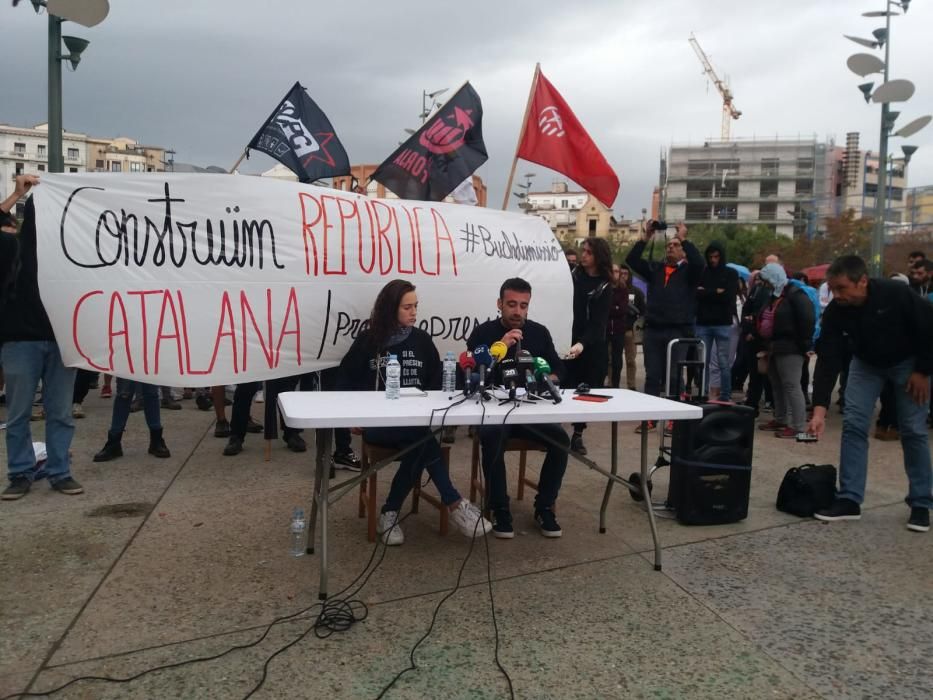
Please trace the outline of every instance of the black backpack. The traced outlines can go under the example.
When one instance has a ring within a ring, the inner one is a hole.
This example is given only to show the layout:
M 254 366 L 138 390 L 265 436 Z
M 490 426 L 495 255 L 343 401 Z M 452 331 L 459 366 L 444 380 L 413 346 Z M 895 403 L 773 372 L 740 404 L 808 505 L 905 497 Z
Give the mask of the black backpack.
M 805 464 L 789 469 L 782 481 L 777 497 L 776 508 L 781 511 L 802 517 L 812 517 L 816 511 L 830 507 L 836 497 L 836 468 L 829 464 L 820 465 Z

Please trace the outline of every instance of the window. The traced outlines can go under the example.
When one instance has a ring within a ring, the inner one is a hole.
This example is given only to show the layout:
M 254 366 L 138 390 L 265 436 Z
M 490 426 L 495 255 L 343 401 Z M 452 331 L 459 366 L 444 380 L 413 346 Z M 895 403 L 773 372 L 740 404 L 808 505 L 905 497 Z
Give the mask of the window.
M 763 198 L 768 197 L 777 196 L 778 192 L 778 182 L 776 181 L 762 181 L 760 184 L 760 196 Z
M 105 166 L 104 161 L 105 160 L 97 160 L 96 159 L 95 166 L 98 170 L 103 170 Z
M 689 160 L 687 166 L 687 176 L 695 176 L 712 175 L 713 168 L 711 163 L 707 160 Z
M 15 175 L 20 175 L 24 173 L 24 166 L 25 164 L 21 162 L 17 162 L 15 165 Z
M 143 172 L 143 164 L 136 162 L 130 162 L 130 172 Z
M 111 162 L 110 172 L 122 172 L 122 166 L 120 162 Z
M 813 158 L 807 157 L 797 158 L 797 174 L 803 174 L 812 173 L 814 166 L 814 162 Z
M 710 204 L 686 204 L 685 219 L 688 220 L 708 220 L 711 218 L 710 211 Z
M 779 159 L 775 158 L 763 158 L 761 162 L 761 173 L 763 177 L 777 177 L 779 173 Z
M 38 164 L 37 167 L 38 171 L 43 172 L 47 169 L 46 168 L 45 164 Z
M 772 221 L 777 219 L 777 203 L 763 203 L 759 205 L 759 219 L 763 221 Z
M 691 199 L 708 198 L 712 197 L 712 189 L 713 185 L 708 181 L 692 181 L 687 183 L 687 189 L 686 198 Z
M 567 209 L 568 207 L 568 200 L 564 199 L 562 200 L 561 201 L 561 208 L 563 209 Z
M 37 153 L 38 157 L 42 158 L 46 157 L 47 153 L 47 146 L 42 144 L 37 146 Z
M 866 196 L 874 197 L 877 196 L 877 183 L 865 183 L 864 188 L 864 192 Z
M 76 148 L 67 148 L 67 158 L 70 160 L 79 160 L 79 150 Z
M 813 180 L 798 180 L 796 183 L 795 194 L 800 195 L 813 195 Z
M 69 170 L 70 173 L 76 173 L 78 172 L 78 168 L 76 167 L 70 167 Z
M 588 221 L 588 235 L 591 237 L 596 236 L 597 224 L 597 220 L 594 218 L 590 218 Z
M 716 196 L 723 198 L 738 198 L 738 181 L 733 179 L 733 180 L 726 179 L 725 183 L 718 187 Z
M 26 152 L 26 143 L 14 142 L 14 155 L 20 156 L 24 156 Z

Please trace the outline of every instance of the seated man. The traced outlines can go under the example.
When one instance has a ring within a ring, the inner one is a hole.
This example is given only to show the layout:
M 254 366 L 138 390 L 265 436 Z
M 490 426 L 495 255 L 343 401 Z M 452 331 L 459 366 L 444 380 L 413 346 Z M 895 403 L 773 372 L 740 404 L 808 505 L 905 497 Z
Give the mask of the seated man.
M 495 537 L 508 539 L 514 536 L 506 483 L 503 447 L 511 437 L 541 441 L 535 434 L 545 435 L 564 448 L 547 443 L 547 453 L 540 473 L 539 486 L 535 501 L 535 519 L 544 537 L 560 537 L 562 532 L 554 514 L 553 509 L 567 464 L 567 451 L 570 443 L 566 431 L 557 423 L 526 426 L 510 424 L 483 426 L 479 430 L 484 476 L 486 480 L 487 504 L 494 514 L 493 533 Z M 554 380 L 563 374 L 563 365 L 557 354 L 550 333 L 546 327 L 527 318 L 532 289 L 529 283 L 521 278 L 510 278 L 502 284 L 497 302 L 501 318 L 483 323 L 474 329 L 467 343 L 470 349 L 500 341 L 509 347 L 509 356 L 514 357 L 517 343 L 534 356 L 543 358 L 552 368 Z

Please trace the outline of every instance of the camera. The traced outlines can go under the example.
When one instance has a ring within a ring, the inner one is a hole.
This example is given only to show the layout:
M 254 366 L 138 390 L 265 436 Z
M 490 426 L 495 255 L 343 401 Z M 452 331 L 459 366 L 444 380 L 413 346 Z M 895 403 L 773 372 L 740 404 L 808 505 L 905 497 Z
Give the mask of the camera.
M 665 221 L 651 220 L 648 228 L 649 232 L 666 231 L 669 227 Z

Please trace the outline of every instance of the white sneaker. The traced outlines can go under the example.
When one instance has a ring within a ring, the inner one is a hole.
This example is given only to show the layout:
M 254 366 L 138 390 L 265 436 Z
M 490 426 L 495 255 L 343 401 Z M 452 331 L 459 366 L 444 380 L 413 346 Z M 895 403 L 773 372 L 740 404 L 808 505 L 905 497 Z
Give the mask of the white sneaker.
M 82 404 L 74 403 L 72 413 L 74 419 L 80 419 L 85 417 L 85 413 Z
M 483 517 L 479 509 L 473 504 L 465 499 L 462 499 L 454 510 L 450 514 L 450 522 L 463 533 L 466 537 L 478 537 L 487 535 L 492 529 L 492 524 Z
M 254 402 L 257 403 L 264 403 L 264 394 L 263 390 L 259 390 L 255 395 L 254 398 Z
M 398 523 L 400 516 L 399 511 L 390 511 L 381 513 L 377 525 L 377 533 L 381 534 L 383 543 L 388 546 L 395 546 L 403 544 L 404 540 L 404 536 L 401 528 Z

